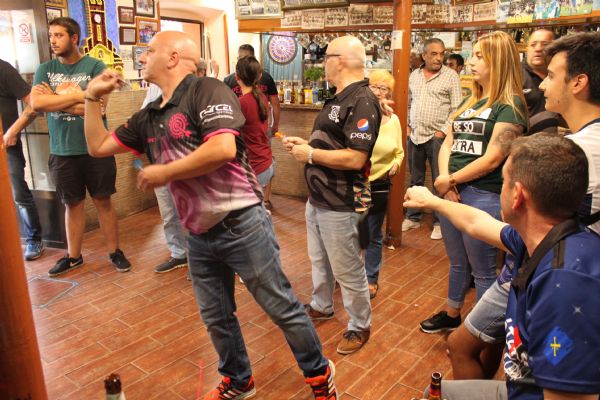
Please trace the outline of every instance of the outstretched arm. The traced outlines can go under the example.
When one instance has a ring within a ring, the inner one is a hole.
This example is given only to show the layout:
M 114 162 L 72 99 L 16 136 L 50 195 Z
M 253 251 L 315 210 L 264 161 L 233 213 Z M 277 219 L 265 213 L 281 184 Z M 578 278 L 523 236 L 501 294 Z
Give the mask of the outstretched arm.
M 485 212 L 470 206 L 442 199 L 435 196 L 425 187 L 414 186 L 408 189 L 405 196 L 404 207 L 411 208 L 428 208 L 440 213 L 445 217 L 459 230 L 464 232 L 477 239 L 481 240 L 502 250 L 508 251 L 501 240 L 501 231 L 507 224 L 497 220 Z
M 125 153 L 127 149 L 119 145 L 115 138 L 105 129 L 102 119 L 102 106 L 100 100 L 102 96 L 106 96 L 113 90 L 120 87 L 120 75 L 110 71 L 105 71 L 90 82 L 85 93 L 85 109 L 84 130 L 89 154 L 94 157 L 104 157 L 120 153 Z

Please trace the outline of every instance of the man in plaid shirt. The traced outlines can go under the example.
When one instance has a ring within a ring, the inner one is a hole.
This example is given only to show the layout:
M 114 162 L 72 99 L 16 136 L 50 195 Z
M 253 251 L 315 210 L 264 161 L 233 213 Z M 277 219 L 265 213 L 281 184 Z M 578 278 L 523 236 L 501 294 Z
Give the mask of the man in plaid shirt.
M 409 108 L 407 148 L 409 168 L 411 177 L 410 185 L 423 186 L 425 181 L 426 163 L 429 160 L 433 183 L 438 175 L 438 156 L 440 148 L 445 136 L 445 131 L 450 115 L 455 112 L 462 99 L 460 81 L 457 73 L 443 64 L 445 49 L 444 43 L 440 39 L 433 38 L 426 40 L 422 55 L 424 62 L 422 66 L 411 73 L 409 80 Z M 420 227 L 421 211 L 414 209 L 407 209 L 406 217 L 402 225 L 402 231 Z M 434 212 L 433 228 L 431 239 L 440 240 L 442 236 L 437 216 Z

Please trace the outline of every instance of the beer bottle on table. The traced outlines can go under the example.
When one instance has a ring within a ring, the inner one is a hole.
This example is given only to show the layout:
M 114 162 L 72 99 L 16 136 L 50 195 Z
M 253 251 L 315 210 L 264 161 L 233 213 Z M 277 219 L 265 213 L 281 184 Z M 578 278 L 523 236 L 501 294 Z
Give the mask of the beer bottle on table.
M 106 394 L 106 400 L 126 400 L 122 389 L 120 377 L 118 374 L 110 374 L 104 381 L 105 388 Z
M 431 382 L 429 390 L 429 394 L 428 399 L 431 400 L 441 400 L 441 386 L 442 374 L 439 372 L 433 372 L 431 378 Z

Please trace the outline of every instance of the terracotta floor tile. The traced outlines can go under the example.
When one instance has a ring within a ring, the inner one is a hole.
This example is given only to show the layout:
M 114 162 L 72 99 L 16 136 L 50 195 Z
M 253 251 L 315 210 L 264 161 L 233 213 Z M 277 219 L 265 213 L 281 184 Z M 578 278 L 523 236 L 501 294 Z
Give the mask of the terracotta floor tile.
M 128 386 L 127 399 L 133 400 L 150 399 L 164 392 L 179 382 L 189 378 L 198 376 L 199 368 L 195 365 L 184 359 L 180 359 L 149 375 Z
M 379 362 L 367 372 L 357 379 L 355 383 L 350 388 L 344 392 L 361 399 L 367 399 L 371 400 L 380 399 L 398 380 L 405 373 L 412 368 L 418 358 L 412 354 L 395 349 L 393 349 L 380 358 Z
M 185 278 L 186 270 L 182 269 L 165 274 L 154 274 L 154 267 L 169 257 L 157 208 L 120 220 L 122 247 L 134 268 L 126 274 L 117 273 L 108 261 L 103 237 L 99 229 L 85 234 L 84 242 L 85 267 L 65 275 L 64 279 L 79 282 L 78 286 L 46 309 L 33 310 L 50 399 L 84 400 L 103 398 L 103 377 L 113 372 L 120 373 L 128 399 L 197 400 L 200 369 L 202 373 L 201 395 L 205 394 L 221 381 L 217 368 L 217 356 L 200 317 L 191 285 Z M 315 323 L 326 356 L 336 363 L 338 391 L 342 400 L 391 399 L 403 400 L 418 395 L 427 384 L 433 370 L 442 369 L 446 379 L 452 376 L 449 361 L 445 353 L 445 336 L 426 335 L 418 331 L 417 323 L 440 309 L 446 298 L 448 265 L 443 242 L 429 239 L 431 227 L 430 216 L 426 216 L 421 228 L 404 233 L 402 246 L 393 250 L 383 249 L 383 266 L 380 276 L 381 289 L 372 303 L 372 338 L 364 348 L 353 355 L 343 356 L 335 352 L 349 317 L 343 307 L 339 288 L 334 293 L 335 319 Z M 254 301 L 244 285 L 236 281 L 237 314 L 241 324 L 258 389 L 257 400 L 312 400 L 312 395 L 282 333 Z M 281 250 L 282 266 L 300 302 L 309 302 L 312 291 L 311 265 L 307 253 L 304 213 L 305 201 L 274 195 L 273 219 Z M 28 277 L 43 276 L 65 250 L 47 249 L 43 258 L 25 264 Z M 32 298 L 41 300 L 52 293 L 51 285 L 31 285 Z M 474 291 L 467 293 L 463 316 L 474 303 Z

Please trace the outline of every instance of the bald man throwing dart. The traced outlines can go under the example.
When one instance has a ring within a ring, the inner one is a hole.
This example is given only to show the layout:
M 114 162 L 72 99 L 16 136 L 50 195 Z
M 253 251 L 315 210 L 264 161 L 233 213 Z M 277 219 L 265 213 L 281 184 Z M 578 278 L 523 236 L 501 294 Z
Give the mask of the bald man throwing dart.
M 188 259 L 195 295 L 202 317 L 219 357 L 218 369 L 223 378 L 219 386 L 206 395 L 205 399 L 248 399 L 255 396 L 256 390 L 248 357 L 237 317 L 234 295 L 234 274 L 238 273 L 257 302 L 281 329 L 316 399 L 328 400 L 337 398 L 333 381 L 334 365 L 323 356 L 321 344 L 314 327 L 291 289 L 290 283 L 282 272 L 278 246 L 271 222 L 263 206 L 261 189 L 247 159 L 246 150 L 239 133 L 244 121 L 236 95 L 216 78 L 195 78 L 196 63 L 200 56 L 199 50 L 188 35 L 178 32 L 161 32 L 153 37 L 146 52 L 140 59 L 144 79 L 160 87 L 163 95 L 132 116 L 128 122 L 109 134 L 101 123 L 99 98 L 120 86 L 119 75 L 107 71 L 88 84 L 85 99 L 85 132 L 89 153 L 96 157 L 129 151 L 139 154 L 145 151 L 156 163 L 146 167 L 138 174 L 138 187 L 144 191 L 168 184 L 183 224 L 188 230 Z

